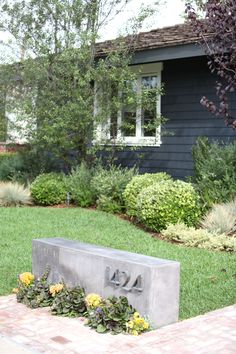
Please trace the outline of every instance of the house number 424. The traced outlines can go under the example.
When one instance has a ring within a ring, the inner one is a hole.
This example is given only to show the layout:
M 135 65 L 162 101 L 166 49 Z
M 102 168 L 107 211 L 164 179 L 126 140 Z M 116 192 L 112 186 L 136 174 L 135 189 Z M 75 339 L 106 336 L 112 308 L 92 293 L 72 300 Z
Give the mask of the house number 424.
M 127 292 L 139 292 L 139 293 L 143 291 L 143 279 L 141 275 L 139 275 L 132 281 L 131 282 L 131 277 L 129 273 L 126 271 L 121 271 L 118 269 L 114 270 L 116 271 L 111 271 L 111 267 L 106 267 L 105 272 L 105 286 L 111 286 L 115 288 L 119 288 Z

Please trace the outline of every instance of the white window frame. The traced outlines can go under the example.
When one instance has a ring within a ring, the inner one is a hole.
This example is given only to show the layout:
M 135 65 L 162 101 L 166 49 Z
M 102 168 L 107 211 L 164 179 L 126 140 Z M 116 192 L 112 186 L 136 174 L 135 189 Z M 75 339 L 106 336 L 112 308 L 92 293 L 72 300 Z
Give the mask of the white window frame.
M 156 135 L 152 137 L 147 137 L 143 136 L 142 117 L 142 107 L 137 105 L 136 112 L 136 136 L 123 136 L 120 128 L 122 124 L 122 111 L 120 110 L 117 115 L 117 135 L 116 139 L 110 137 L 110 118 L 108 118 L 106 122 L 97 126 L 95 133 L 95 143 L 99 143 L 101 145 L 108 144 L 112 144 L 108 142 L 111 140 L 118 145 L 135 146 L 161 146 L 161 125 L 158 126 L 156 130 Z M 152 63 L 140 65 L 135 65 L 131 67 L 132 71 L 137 74 L 137 94 L 141 95 L 141 83 L 142 77 L 147 76 L 157 76 L 157 87 L 161 89 L 161 74 L 163 67 L 163 63 L 157 62 L 159 63 Z M 157 116 L 161 116 L 161 96 L 159 93 L 156 100 L 156 110 Z M 99 109 L 95 94 L 94 111 L 95 116 Z M 97 87 L 95 83 L 95 92 L 97 92 Z

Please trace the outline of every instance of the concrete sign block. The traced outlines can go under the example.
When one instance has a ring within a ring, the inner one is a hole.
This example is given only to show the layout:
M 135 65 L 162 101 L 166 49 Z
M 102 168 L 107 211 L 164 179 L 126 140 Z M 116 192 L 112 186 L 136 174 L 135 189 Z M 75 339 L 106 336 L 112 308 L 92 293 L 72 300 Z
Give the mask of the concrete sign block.
M 156 258 L 138 254 L 103 247 L 59 238 L 33 239 L 33 272 L 37 277 L 42 276 L 45 271 L 47 265 L 50 267 L 49 281 L 54 283 L 59 282 L 63 279 L 68 286 L 72 286 L 81 285 L 85 290 L 86 294 L 91 293 L 98 293 L 103 297 L 107 297 L 112 295 L 119 296 L 126 296 L 131 304 L 139 311 L 142 316 L 148 316 L 151 322 L 154 326 L 159 327 L 173 323 L 178 320 L 179 308 L 180 264 L 174 261 Z

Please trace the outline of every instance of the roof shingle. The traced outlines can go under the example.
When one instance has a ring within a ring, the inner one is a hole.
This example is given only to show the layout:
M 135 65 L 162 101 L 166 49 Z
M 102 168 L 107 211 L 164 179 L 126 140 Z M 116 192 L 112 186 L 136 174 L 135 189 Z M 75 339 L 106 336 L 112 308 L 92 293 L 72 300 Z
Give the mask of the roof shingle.
M 153 30 L 146 32 L 141 32 L 134 38 L 130 36 L 126 36 L 125 40 L 127 44 L 132 40 L 134 51 L 140 51 L 173 46 L 193 43 L 197 43 L 198 37 L 194 32 L 190 24 L 185 23 L 177 25 Z M 96 55 L 101 56 L 105 55 L 115 46 L 116 40 L 107 40 L 109 41 L 101 42 L 96 44 Z

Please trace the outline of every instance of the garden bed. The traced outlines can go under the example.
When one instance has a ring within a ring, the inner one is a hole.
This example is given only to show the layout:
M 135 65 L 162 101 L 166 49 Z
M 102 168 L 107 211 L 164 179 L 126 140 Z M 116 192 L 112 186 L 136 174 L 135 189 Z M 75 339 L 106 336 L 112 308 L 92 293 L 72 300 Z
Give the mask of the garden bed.
M 175 260 L 181 262 L 181 281 L 180 314 L 181 319 L 197 316 L 206 312 L 236 303 L 236 295 L 235 291 L 236 285 L 235 271 L 236 267 L 236 254 L 230 254 L 222 252 L 213 252 L 201 249 L 190 248 L 166 242 L 152 237 L 152 235 L 113 215 L 98 211 L 76 208 L 26 208 L 1 208 L 0 219 L 1 228 L 0 237 L 1 258 L 0 263 L 1 272 L 0 277 L 0 295 L 9 294 L 16 283 L 16 275 L 31 269 L 31 259 L 32 239 L 44 237 L 62 237 L 129 251 L 157 257 Z

